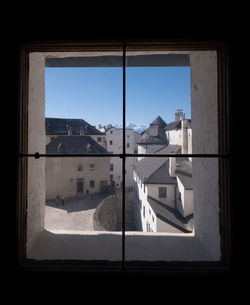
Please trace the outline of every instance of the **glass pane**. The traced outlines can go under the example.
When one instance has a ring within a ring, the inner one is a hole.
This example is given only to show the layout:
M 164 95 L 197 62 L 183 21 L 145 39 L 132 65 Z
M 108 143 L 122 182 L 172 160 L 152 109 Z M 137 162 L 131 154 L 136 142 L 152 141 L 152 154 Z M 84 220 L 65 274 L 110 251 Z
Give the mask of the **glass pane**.
M 45 229 L 52 230 L 69 230 L 92 231 L 119 231 L 119 227 L 121 208 L 121 184 L 122 178 L 120 158 L 115 157 L 46 157 L 46 197 L 45 220 Z
M 46 59 L 45 75 L 45 115 L 46 145 L 59 136 L 56 144 L 58 152 L 71 153 L 88 153 L 92 149 L 97 153 L 104 152 L 96 146 L 95 142 L 108 151 L 113 152 L 121 153 L 122 149 L 122 144 L 121 135 L 119 129 L 122 125 L 122 94 L 123 90 L 122 85 L 122 52 L 81 52 L 72 57 L 72 53 L 63 58 L 58 57 L 54 59 L 50 57 Z M 85 136 L 85 143 L 88 139 L 88 148 L 84 149 L 87 146 L 79 140 L 78 147 L 73 148 L 75 144 L 68 141 L 77 142 L 77 139 L 69 139 L 76 136 Z M 66 149 L 67 144 L 73 149 Z
M 120 188 L 115 186 L 113 173 L 116 169 L 118 163 L 108 157 L 49 157 L 36 159 L 28 158 L 28 193 L 27 226 L 27 257 L 35 259 L 60 259 L 101 260 L 120 261 L 122 253 L 122 236 L 119 225 L 119 220 L 121 216 L 121 197 Z M 111 172 L 111 163 L 113 167 Z
M 190 159 L 182 157 L 174 158 L 145 157 L 136 164 L 133 173 L 134 184 L 133 189 L 133 203 L 127 206 L 134 215 L 135 232 L 126 231 L 126 260 L 157 260 L 172 257 L 172 260 L 178 260 L 181 256 L 185 261 L 185 251 L 187 260 L 202 255 L 209 257 L 208 253 L 212 248 L 216 252 L 220 251 L 219 196 L 219 160 L 216 158 L 196 158 Z M 200 242 L 205 245 L 205 253 L 198 245 Z
M 126 72 L 126 127 L 135 129 L 140 135 L 137 140 L 138 153 L 147 154 L 160 154 L 183 153 L 187 154 L 196 153 L 218 153 L 218 144 L 217 85 L 217 55 L 215 51 L 208 52 L 166 51 L 133 51 L 131 48 L 126 54 L 127 56 L 126 61 L 127 65 Z

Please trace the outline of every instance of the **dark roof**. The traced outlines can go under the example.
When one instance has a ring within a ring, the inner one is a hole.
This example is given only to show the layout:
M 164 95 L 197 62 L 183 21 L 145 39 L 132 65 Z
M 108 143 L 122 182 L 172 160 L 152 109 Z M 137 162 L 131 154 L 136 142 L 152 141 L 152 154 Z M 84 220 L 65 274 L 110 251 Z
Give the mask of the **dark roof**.
M 193 188 L 192 170 L 192 166 L 190 161 L 185 158 L 177 158 L 176 162 L 176 166 L 178 163 L 178 165 L 176 168 L 176 177 L 177 175 L 186 190 L 192 190 Z
M 108 153 L 105 149 L 89 136 L 58 136 L 46 145 L 46 153 L 56 153 L 60 154 L 65 153 L 70 153 L 74 154 L 75 153 L 82 154 L 86 153 L 87 154 L 91 153 L 95 154 L 98 153 L 102 154 L 106 154 Z
M 166 131 L 174 130 L 179 129 L 181 129 L 181 121 L 176 121 L 174 122 L 168 123 L 166 127 L 163 129 Z M 188 127 L 191 128 L 191 119 L 186 120 L 188 121 Z
M 147 199 L 151 207 L 158 218 L 167 223 L 186 233 L 190 232 L 191 225 L 193 217 L 193 214 L 188 215 L 186 218 L 182 217 L 178 211 L 174 208 L 172 208 L 161 202 L 153 198 L 148 196 Z
M 56 118 L 45 118 L 45 123 L 46 135 L 68 135 L 68 129 L 71 128 L 72 130 L 72 135 L 80 135 L 80 131 L 81 131 L 86 135 L 101 135 L 105 134 L 103 133 L 96 129 L 96 128 L 85 121 L 81 119 L 76 119 Z
M 140 138 L 138 139 L 137 144 L 148 144 L 146 145 L 153 144 L 167 144 L 167 141 L 164 129 L 167 125 L 165 121 L 159 116 L 158 116 L 143 133 L 142 133 Z
M 136 164 L 135 169 L 136 173 L 140 176 L 143 181 L 149 183 L 150 180 L 146 180 L 152 175 L 156 172 L 167 162 L 169 158 L 167 157 L 146 157 L 142 159 Z M 164 147 L 157 151 L 157 154 L 163 154 L 180 153 L 181 149 L 180 146 L 176 145 L 169 145 Z M 167 170 L 163 180 L 163 176 L 161 176 L 162 180 L 162 181 L 158 183 L 164 183 L 164 181 L 167 181 L 172 184 L 173 183 L 172 178 L 169 181 L 169 175 Z M 162 168 L 159 174 L 163 174 L 164 170 Z M 155 180 L 154 176 L 153 177 Z
M 169 159 L 164 163 L 155 171 L 143 182 L 146 184 L 176 184 L 176 178 L 169 175 Z

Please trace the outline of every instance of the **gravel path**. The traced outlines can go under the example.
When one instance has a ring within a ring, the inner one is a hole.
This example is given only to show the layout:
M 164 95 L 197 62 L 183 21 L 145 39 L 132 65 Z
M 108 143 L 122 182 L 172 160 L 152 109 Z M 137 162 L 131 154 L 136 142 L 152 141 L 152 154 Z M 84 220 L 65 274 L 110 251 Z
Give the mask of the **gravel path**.
M 45 229 L 51 230 L 55 229 L 70 230 L 83 230 L 85 231 L 90 230 L 94 230 L 93 223 L 93 216 L 98 204 L 108 195 L 104 194 L 94 194 L 92 195 L 85 195 L 84 198 L 65 199 L 64 206 L 61 202 L 58 204 L 54 201 L 47 202 L 45 209 Z

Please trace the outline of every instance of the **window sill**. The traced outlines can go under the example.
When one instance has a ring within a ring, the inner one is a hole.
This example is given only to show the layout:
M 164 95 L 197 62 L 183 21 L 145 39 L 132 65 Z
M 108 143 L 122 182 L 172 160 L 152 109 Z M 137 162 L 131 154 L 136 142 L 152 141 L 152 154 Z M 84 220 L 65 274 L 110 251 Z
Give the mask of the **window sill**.
M 122 247 L 122 232 L 84 231 L 54 230 L 52 231 L 44 230 L 35 245 L 28 253 L 27 258 L 37 260 L 80 260 L 121 261 Z M 167 262 L 176 261 L 184 262 L 182 261 L 219 261 L 220 257 L 215 258 L 208 253 L 203 245 L 202 241 L 197 238 L 193 233 L 159 233 L 127 232 L 125 239 L 125 261 L 163 261 Z

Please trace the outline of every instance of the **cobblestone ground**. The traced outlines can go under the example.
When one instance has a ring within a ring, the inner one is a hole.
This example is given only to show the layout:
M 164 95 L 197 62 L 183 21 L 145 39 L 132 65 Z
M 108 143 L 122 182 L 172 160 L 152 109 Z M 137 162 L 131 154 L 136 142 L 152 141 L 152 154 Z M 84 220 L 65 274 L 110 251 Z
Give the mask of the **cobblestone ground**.
M 55 229 L 70 230 L 83 230 L 85 231 L 90 230 L 94 230 L 93 223 L 93 216 L 98 204 L 108 195 L 104 194 L 94 194 L 92 195 L 85 195 L 84 198 L 65 199 L 63 206 L 61 202 L 57 205 L 55 201 L 50 201 L 46 203 L 45 212 L 45 229 L 51 230 Z

